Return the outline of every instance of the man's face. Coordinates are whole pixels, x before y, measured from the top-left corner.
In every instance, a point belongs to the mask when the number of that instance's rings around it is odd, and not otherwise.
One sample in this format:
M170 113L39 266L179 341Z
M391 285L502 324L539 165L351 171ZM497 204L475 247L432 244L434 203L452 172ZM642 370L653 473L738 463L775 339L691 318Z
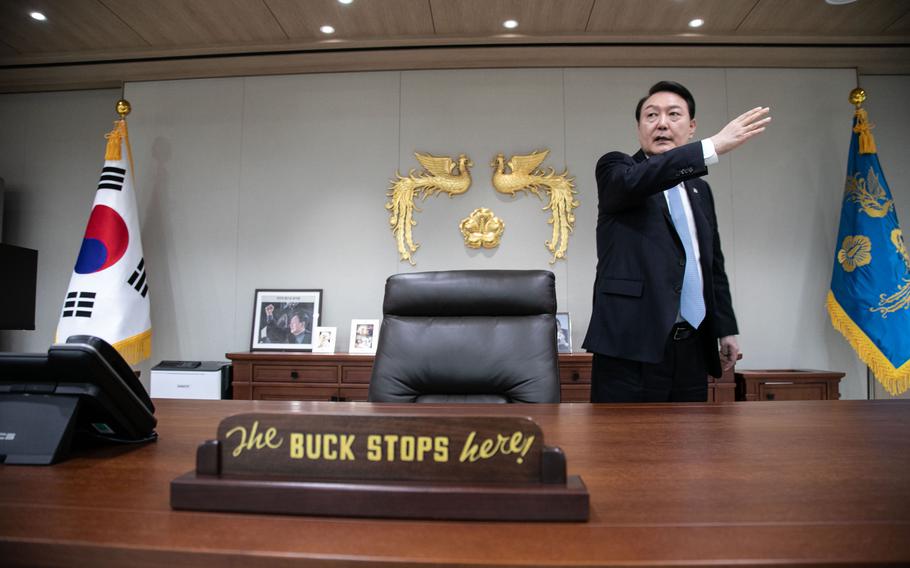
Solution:
M295 335L298 335L304 331L304 327L297 315L291 317L289 324L289 331Z
M641 110L638 126L639 141L642 149L649 155L657 155L687 143L695 132L696 123L694 119L690 118L688 108L684 99L675 93L667 92L658 92L649 97L644 103Z

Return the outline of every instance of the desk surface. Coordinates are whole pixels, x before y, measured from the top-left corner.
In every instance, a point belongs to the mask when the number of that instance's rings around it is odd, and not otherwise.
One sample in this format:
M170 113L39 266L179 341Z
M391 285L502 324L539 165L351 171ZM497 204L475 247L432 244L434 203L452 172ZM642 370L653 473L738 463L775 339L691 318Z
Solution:
M213 437L220 418L247 410L364 413L427 410L424 406L373 405L366 403L333 403L158 400L159 442L133 449L105 448L83 453L52 467L0 466L0 564L176 566L200 565L285 566L307 560L343 565L408 563L422 565L592 565L679 566L838 563L864 565L910 562L910 401L836 401L674 405L599 405L581 404L435 407L432 412L529 415L539 421L547 444L564 448L570 474L580 474L590 490L591 516L589 523L482 523L276 516L171 511L169 504L169 482L194 467L196 444Z

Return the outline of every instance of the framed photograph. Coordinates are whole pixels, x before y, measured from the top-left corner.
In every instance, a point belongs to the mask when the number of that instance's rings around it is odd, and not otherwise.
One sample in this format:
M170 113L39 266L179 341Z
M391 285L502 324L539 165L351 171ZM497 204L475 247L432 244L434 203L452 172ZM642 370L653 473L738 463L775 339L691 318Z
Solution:
M322 290L284 290L256 289L254 297L254 309L251 351L264 350L311 351L314 339L313 330L318 324L322 306Z
M376 319L352 319L350 330L349 353L372 354L376 354L380 324L380 320Z
M561 353L571 353L572 351L571 326L569 313L565 312L559 312L556 314L557 324L557 332L556 336L558 352Z
M337 327L326 327L316 326L313 331L314 335L314 344L312 350L315 353L335 353L336 337Z

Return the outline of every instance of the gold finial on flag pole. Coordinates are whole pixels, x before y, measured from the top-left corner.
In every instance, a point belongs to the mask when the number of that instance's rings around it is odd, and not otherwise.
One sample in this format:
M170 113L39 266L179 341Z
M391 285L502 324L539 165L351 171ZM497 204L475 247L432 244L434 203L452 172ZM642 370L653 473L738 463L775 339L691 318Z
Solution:
M131 104L125 99L122 98L117 101L116 106L116 111L123 120L131 111Z
M866 94L864 89L857 87L850 92L849 99L850 103L855 105L856 109L855 113L856 123L853 130L859 134L859 154L875 154L877 150L871 130L875 125L870 124L866 110L861 107L866 99Z

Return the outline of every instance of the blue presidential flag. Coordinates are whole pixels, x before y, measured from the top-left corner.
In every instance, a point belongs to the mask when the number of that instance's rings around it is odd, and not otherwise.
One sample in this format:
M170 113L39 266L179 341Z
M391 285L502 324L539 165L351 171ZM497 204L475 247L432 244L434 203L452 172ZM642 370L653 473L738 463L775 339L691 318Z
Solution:
M840 331L888 392L894 395L907 391L910 386L910 260L899 225L893 199L879 162L866 111L857 105L849 154L839 231L835 247L832 279L827 304L833 326Z

